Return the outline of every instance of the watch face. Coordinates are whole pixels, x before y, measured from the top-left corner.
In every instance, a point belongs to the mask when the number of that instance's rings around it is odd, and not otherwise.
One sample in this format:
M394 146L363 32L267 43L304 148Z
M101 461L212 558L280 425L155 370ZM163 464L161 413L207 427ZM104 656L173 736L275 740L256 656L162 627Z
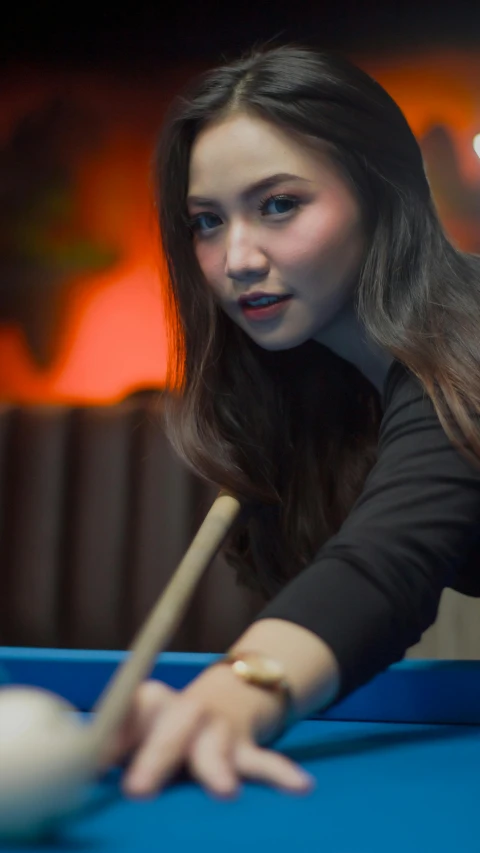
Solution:
M233 663L232 667L237 674L246 680L259 683L266 686L270 685L274 686L283 680L284 676L283 667L276 661L265 656L254 653L242 653L241 659Z

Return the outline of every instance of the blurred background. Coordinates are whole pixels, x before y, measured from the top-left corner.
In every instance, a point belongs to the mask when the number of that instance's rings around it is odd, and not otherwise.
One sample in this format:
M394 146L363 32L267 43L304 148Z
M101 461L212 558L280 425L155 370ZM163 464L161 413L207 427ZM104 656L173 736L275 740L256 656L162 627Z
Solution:
M162 433L161 413L167 354L161 296L163 270L152 201L151 161L166 104L192 75L267 40L297 41L343 52L383 84L403 110L420 143L433 193L447 232L460 248L480 254L480 4L473 2L356 2L352 0L307 0L226 4L164 0L163 4L18 4L4 16L0 37L0 644L124 648L174 569L216 494L174 459ZM240 633L263 602L238 587L228 567L218 557L206 576L170 648L221 651ZM446 657L480 657L480 603L446 592L439 622L410 654Z

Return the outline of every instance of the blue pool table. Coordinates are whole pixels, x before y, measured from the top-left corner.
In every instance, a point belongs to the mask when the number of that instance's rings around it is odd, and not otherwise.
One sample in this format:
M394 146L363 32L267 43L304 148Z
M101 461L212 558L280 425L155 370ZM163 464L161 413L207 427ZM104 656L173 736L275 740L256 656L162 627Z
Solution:
M70 851L77 853L124 853L201 851L291 853L464 853L480 852L480 662L407 662L394 666L328 712L297 724L274 745L314 774L318 784L313 793L301 797L282 794L261 785L244 784L238 800L217 802L184 777L161 795L149 800L128 800L119 789L119 770L113 770L93 788L86 812L67 825L58 839L27 848L43 853ZM58 693L87 713L125 653L88 651L0 648L0 668L12 682L44 687ZM166 653L159 660L152 675L177 688L186 684L216 657L212 655ZM14 848L0 845L2 852Z

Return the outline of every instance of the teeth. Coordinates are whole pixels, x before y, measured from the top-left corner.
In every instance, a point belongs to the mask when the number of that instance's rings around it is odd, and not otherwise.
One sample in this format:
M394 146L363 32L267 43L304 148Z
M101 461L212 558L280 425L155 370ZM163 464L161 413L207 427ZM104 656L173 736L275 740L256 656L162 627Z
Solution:
M253 306L262 306L266 305L273 304L278 301L282 301L280 297L263 297L256 300L249 301L245 304Z

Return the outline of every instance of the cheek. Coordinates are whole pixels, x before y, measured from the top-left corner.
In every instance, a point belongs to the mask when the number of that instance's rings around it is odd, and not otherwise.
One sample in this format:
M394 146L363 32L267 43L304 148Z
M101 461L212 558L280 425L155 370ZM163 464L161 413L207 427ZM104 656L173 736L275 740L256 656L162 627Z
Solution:
M297 219L277 243L277 257L279 263L307 271L315 271L320 266L325 265L342 271L360 263L363 251L364 240L360 218L355 210L345 212L327 206L320 210L311 209L305 212L304 216Z
M214 241L206 242L208 241L200 241L194 245L194 249L197 260L203 272L204 271L213 269L218 263L219 252L218 247L215 247Z
M208 284L215 289L221 282L224 276L224 272L223 251L219 243L215 244L213 240L209 242L206 241L198 242L194 247L196 258L202 272Z

